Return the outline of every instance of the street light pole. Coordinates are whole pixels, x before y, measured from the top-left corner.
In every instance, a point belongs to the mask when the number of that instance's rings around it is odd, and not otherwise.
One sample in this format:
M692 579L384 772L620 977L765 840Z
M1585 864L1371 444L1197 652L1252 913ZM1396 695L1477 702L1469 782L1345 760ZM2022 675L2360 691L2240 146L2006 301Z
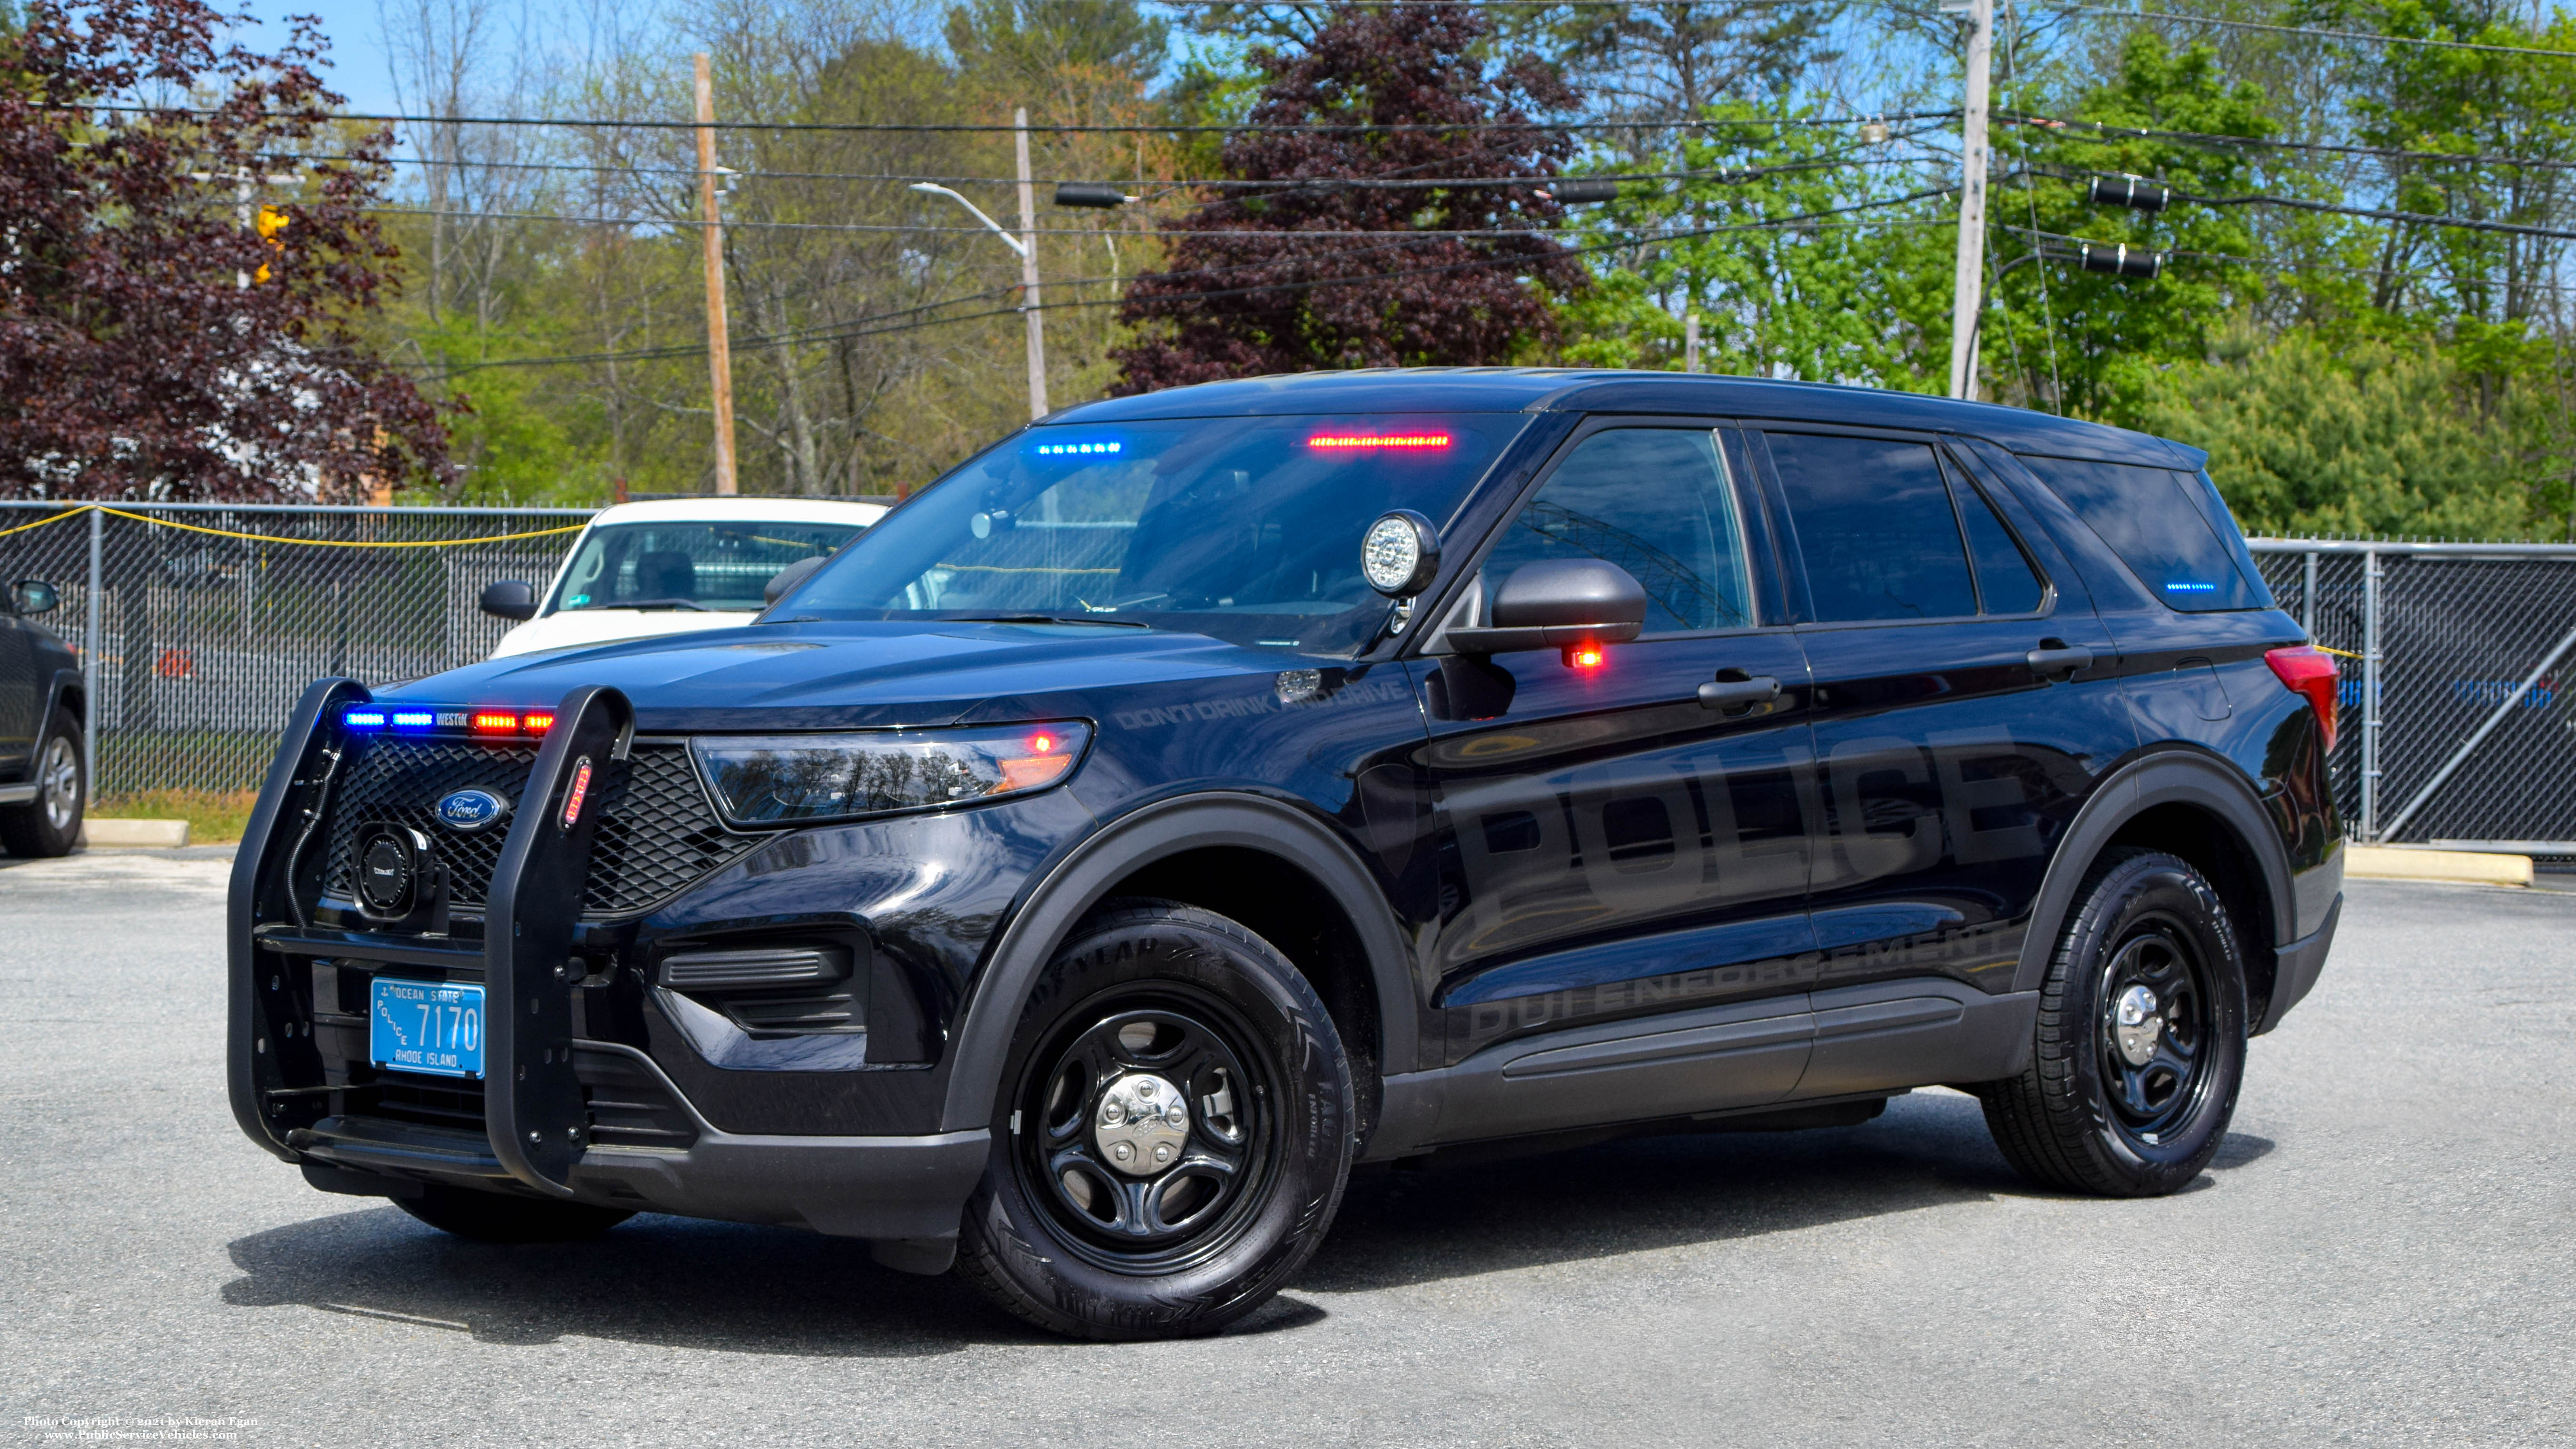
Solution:
M1022 259L1025 297L1024 309L1027 325L1031 418L1041 418L1048 412L1046 393L1041 315L1038 310L1038 276L1034 253L1035 234L1024 128L1021 133L1021 202L1026 241L1000 226L970 200L946 186L927 182L912 183L909 188L916 192L942 195L956 201ZM1019 115L1024 126L1024 110Z
M702 215L702 238L715 452L715 492L722 497L738 494L729 335L717 173L710 54L698 53L693 56L696 152L699 165Z

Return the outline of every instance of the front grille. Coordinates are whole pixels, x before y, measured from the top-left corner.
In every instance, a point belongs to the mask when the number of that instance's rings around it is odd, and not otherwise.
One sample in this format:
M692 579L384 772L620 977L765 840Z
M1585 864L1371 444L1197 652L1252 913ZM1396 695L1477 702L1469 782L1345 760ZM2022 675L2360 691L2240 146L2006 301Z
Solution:
M694 1122L653 1073L622 1054L575 1047L575 1073L582 1084L594 1145L686 1149L698 1137ZM352 1095L363 1092L353 1110L375 1118L482 1134L486 1129L485 1087L480 1080L437 1078L387 1072L373 1084L352 1089Z
M361 828L373 822L409 826L430 839L450 873L450 902L460 910L481 910L508 830L506 822L472 833L450 830L436 818L436 801L469 786L489 790L518 805L538 750L535 744L496 745L467 740L361 736L354 738L329 810L327 894L344 902L354 896L356 838ZM684 746L638 742L624 764L610 763L598 786L601 814L583 900L585 915L620 915L641 911L755 847L761 838L724 831L708 805Z

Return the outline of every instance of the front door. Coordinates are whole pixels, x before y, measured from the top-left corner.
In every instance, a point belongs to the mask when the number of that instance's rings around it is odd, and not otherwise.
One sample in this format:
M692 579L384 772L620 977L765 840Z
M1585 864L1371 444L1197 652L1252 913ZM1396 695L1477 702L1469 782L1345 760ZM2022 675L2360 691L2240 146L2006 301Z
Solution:
M38 678L34 645L28 627L16 617L13 602L0 597L0 780L17 780L28 770L35 736L41 729L48 696L47 681Z
M1577 437L1484 557L1476 586L1486 601L1516 567L1548 558L1597 557L1637 577L1650 599L1645 635L1583 668L1553 649L1495 655L1488 663L1448 656L1425 674L1431 769L1439 794L1447 908L1429 957L1453 1062L1506 1039L1583 1023L1768 998L1799 1025L1769 1035L1793 1037L1631 1083L1611 1115L1706 1109L1775 1099L1793 1086L1805 1059L1803 990L1814 959L1804 909L1813 800L1803 655L1780 610L1777 580L1753 490L1738 486L1740 435L1702 423L1597 427ZM1701 686L1723 682L1771 698L1703 703Z
M2136 745L2117 687L2114 648L2073 576L2001 489L1973 477L1938 440L1916 436L1765 427L1764 448L1792 543L1784 545L1816 695L1813 720L1825 811L1810 900L1822 961L1815 986L1818 1050L1801 1098L1886 1086L1911 1069L1882 1039L1846 1049L1835 1041L1838 1020L1866 1036L1884 1025L1872 983L1942 977L1988 995L2010 991L2030 914L2056 841L2096 778ZM1939 1032L1925 1033L1927 1053L1946 1045Z

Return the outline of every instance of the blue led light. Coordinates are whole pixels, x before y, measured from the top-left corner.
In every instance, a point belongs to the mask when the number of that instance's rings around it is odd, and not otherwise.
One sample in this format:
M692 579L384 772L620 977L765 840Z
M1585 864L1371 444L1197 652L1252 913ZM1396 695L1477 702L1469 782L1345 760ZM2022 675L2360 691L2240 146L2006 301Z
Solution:
M343 714L344 727L356 729L375 729L384 727L386 723L386 714L380 710L351 710Z
M429 711L395 711L392 716L392 723L397 728L430 728L436 724L436 715Z
M2213 583L2201 582L2168 582L2163 587L2167 592L2192 593L2215 592L2217 586Z
M1077 443L1052 443L1035 445L1034 452L1041 456L1114 455L1122 452L1122 443L1115 441L1093 441Z

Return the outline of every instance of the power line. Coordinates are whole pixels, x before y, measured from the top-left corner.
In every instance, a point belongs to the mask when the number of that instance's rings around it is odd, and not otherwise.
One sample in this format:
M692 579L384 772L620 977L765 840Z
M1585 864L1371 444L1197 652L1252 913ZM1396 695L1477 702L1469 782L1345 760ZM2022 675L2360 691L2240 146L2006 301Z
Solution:
M1628 238L1565 248L1555 255L1567 257L1653 245L1728 233L1823 227L1831 218L1952 194L1946 187L1760 222L1723 224L1643 238ZM737 350L758 350L797 343L848 340L1037 311L1067 310L1126 305L1126 299L1108 298L1043 303L1036 308L1008 307L951 317L925 319L893 325L782 334L733 342ZM1389 270L1354 276L1292 280L1168 295L1156 300L1201 301L1266 292L1364 284L1403 277L1518 265L1530 258L1476 258L1465 261ZM666 348L534 358L494 359L426 373L430 379L444 379L491 368L596 364L609 361L656 360L704 355L705 344L679 344ZM1069 285L1133 279L1091 277L1055 283ZM1940 222L1882 221L1855 225L1947 225ZM911 310L922 311L974 298L966 297Z
M1118 125L1031 122L1028 131L1043 134L1326 134L1618 132L1644 130L1859 126L1956 117L1955 109L1825 117L1720 118L1701 117L1637 117L1609 120L1382 123L1142 123ZM446 117L380 113L333 112L325 120L414 125L696 131L701 125L696 121L573 117ZM768 133L1011 134L1020 128L1004 123L797 122L718 120L712 129ZM48 102L27 104L33 109L163 116L231 115L230 111L208 108Z
M2576 62L2576 52L2545 48L2400 36L2391 34L2310 27L2287 26L2145 10L2130 10L2053 0L2041 0L2059 9L2133 19L2146 19L2308 37L2492 53L2529 55Z
M2276 277L2304 272L2333 272L2376 279L2385 275L2408 281L2447 281L2457 285L2458 279L2437 272L2353 267L2329 263L2182 249L2159 249L2162 256L2214 261L2263 270ZM2080 245L2103 246L2101 241L2005 223L1995 223L1999 229L2043 240ZM2514 285L2534 290L2558 292L2576 292L2576 284L2527 279ZM2042 255L2061 260L2072 258L2073 252L2046 252L2043 248Z
M2168 139L2208 147L2235 147L2286 150L2479 165L2562 170L2576 169L2576 160L2514 157L2477 153L2436 152L2324 142L2311 142L2115 125L2110 123L2050 117L2029 113L1998 113L1996 119L2005 123L2035 126L2046 129L2088 128L2099 134L2151 139Z

